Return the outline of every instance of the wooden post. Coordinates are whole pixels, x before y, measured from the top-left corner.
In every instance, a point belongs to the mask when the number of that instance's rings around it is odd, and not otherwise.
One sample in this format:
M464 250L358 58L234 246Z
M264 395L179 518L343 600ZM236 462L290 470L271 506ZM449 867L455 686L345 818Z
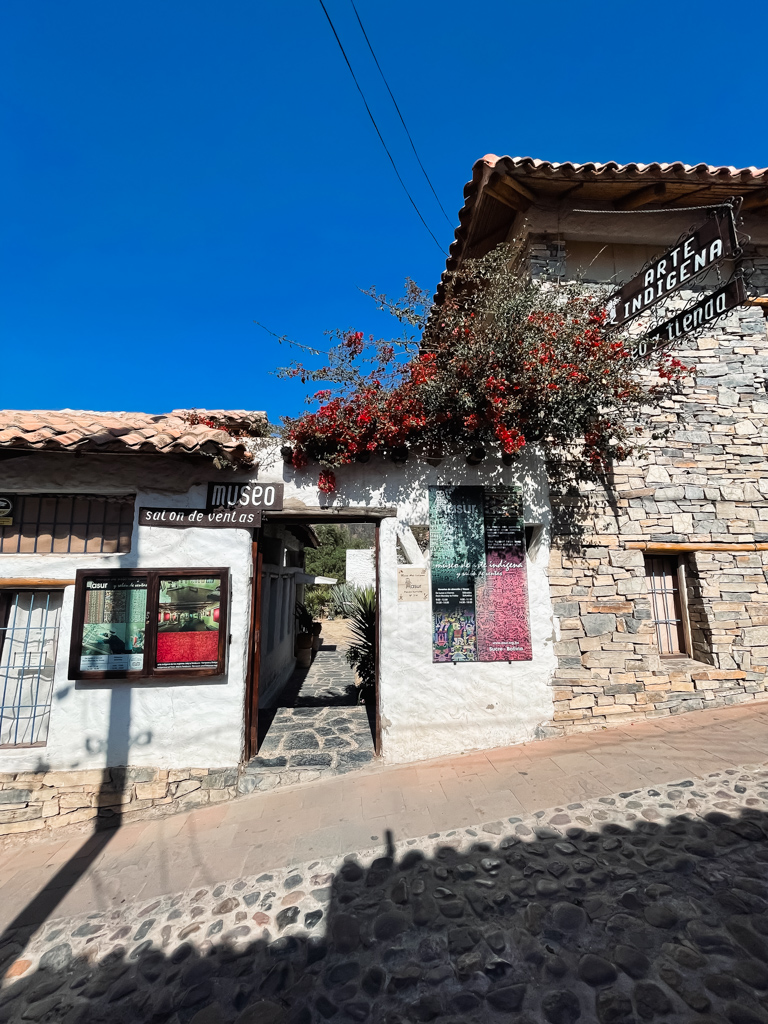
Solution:
M263 556L259 542L259 531L254 529L252 544L251 612L250 618L245 701L245 737L244 752L245 760L249 760L258 753L258 709L261 639L260 635L262 584L261 580Z
M687 656L693 659L694 655L688 603L686 571L684 561L680 559L678 565L678 587L681 609L681 615Z
M376 756L381 755L381 709L380 686L380 654L381 640L380 629L381 625L380 608L381 595L380 590L380 520L377 519L375 525L375 591L376 598L375 627L376 644L375 649L375 725L374 748Z

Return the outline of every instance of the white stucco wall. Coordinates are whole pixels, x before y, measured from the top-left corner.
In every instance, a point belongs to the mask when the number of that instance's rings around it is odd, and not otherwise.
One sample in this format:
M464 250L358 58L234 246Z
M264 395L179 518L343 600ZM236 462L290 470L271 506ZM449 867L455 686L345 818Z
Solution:
M229 475L229 480L254 478L285 483L285 500L312 507L381 506L396 508L396 516L382 521L380 574L381 626L380 684L383 755L387 761L402 762L521 742L535 737L538 726L552 716L552 614L546 570L549 551L549 507L545 473L533 454L511 468L492 458L472 468L461 457L449 458L436 468L414 458L401 468L377 460L336 470L337 492L327 497L317 489L317 466L299 472L284 464L276 452L262 454L258 473ZM242 755L245 669L250 602L251 541L248 531L195 529L175 530L134 526L132 550L128 555L0 555L0 577L73 579L77 567L229 567L231 576L230 633L227 672L222 678L197 680L85 683L66 679L74 587L66 590L58 651L48 743L45 748L0 750L0 771L91 768L124 763L165 767L236 765ZM544 528L527 567L534 660L514 663L433 664L431 660L431 604L397 603L397 536L410 538L409 526L428 523L428 485L522 485L526 522ZM136 506L203 507L207 480L221 478L213 464L178 461L162 457L58 456L37 455L0 462L0 492L137 493ZM413 553L414 543L400 545Z
M164 768L193 766L210 767L238 764L243 746L245 658L250 596L251 540L248 531L134 527L131 553L119 555L0 555L0 578L73 579L78 568L178 568L229 567L231 585L229 630L232 637L225 676L196 680L158 681L151 679L138 683L72 681L67 679L74 587L66 587L57 653L48 741L46 747L0 749L0 772L98 768L107 765L150 765ZM82 457L40 455L0 462L0 492L26 492L137 493L136 506L203 507L206 489L199 468L160 457Z
M398 516L382 520L380 576L380 682L383 758L390 762L405 762L523 742L536 736L538 727L553 716L551 681L556 664L553 648L553 621L547 574L550 540L550 515L546 475L539 459L531 453L512 468L490 458L476 467L470 467L462 457L447 458L438 468L414 459L401 468L377 460L336 470L337 492L327 497L317 490L317 466L299 472L264 457L261 468L264 477L285 478L287 496L311 505L345 506L360 505L396 507ZM431 644L431 603L399 603L397 599L397 536L412 525L428 524L428 486L461 484L523 486L525 522L542 526L528 562L528 585L534 660L528 662L433 664Z
M345 570L346 582L359 588L375 587L375 573L374 548L368 549L346 549L346 566Z

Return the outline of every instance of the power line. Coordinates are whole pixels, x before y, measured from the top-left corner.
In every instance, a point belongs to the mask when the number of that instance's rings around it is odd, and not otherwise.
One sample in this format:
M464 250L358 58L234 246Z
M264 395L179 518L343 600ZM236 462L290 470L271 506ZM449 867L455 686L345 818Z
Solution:
M385 142L358 81L330 16L322 0L318 0L327 19L360 95L370 119L400 183L408 198L422 223L438 247L444 255L448 255L440 244L438 240L429 227L403 180L398 170L394 160Z
M416 149L414 142L408 129L403 116L373 49L354 2L354 0L350 0L359 25L374 61L397 112L418 163L431 190L449 226L454 227L443 206Z

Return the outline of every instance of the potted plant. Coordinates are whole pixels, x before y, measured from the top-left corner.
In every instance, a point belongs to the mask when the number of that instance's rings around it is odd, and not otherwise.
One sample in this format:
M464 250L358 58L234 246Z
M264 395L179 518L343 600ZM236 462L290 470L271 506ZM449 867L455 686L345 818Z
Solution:
M312 648L313 652L319 651L322 645L322 638L321 634L322 628L322 623L319 621L313 621L312 626Z
M311 614L303 603L297 602L295 610L295 617L298 629L295 639L295 653L298 666L304 668L309 668L312 658L312 629L313 623Z

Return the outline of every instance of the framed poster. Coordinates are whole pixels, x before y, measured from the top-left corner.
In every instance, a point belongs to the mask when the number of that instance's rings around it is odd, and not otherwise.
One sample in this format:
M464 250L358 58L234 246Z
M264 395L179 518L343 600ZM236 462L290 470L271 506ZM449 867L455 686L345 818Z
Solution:
M160 575L159 580L155 668L159 670L180 669L216 669L219 662L219 648L221 612L221 579L217 577L177 577Z
M532 660L528 606L525 539L521 488L508 487L429 487L429 498L433 623L432 645L434 662L458 662Z
M87 680L215 676L225 672L229 583L229 569L78 570L76 575L75 602L69 664L69 678Z

